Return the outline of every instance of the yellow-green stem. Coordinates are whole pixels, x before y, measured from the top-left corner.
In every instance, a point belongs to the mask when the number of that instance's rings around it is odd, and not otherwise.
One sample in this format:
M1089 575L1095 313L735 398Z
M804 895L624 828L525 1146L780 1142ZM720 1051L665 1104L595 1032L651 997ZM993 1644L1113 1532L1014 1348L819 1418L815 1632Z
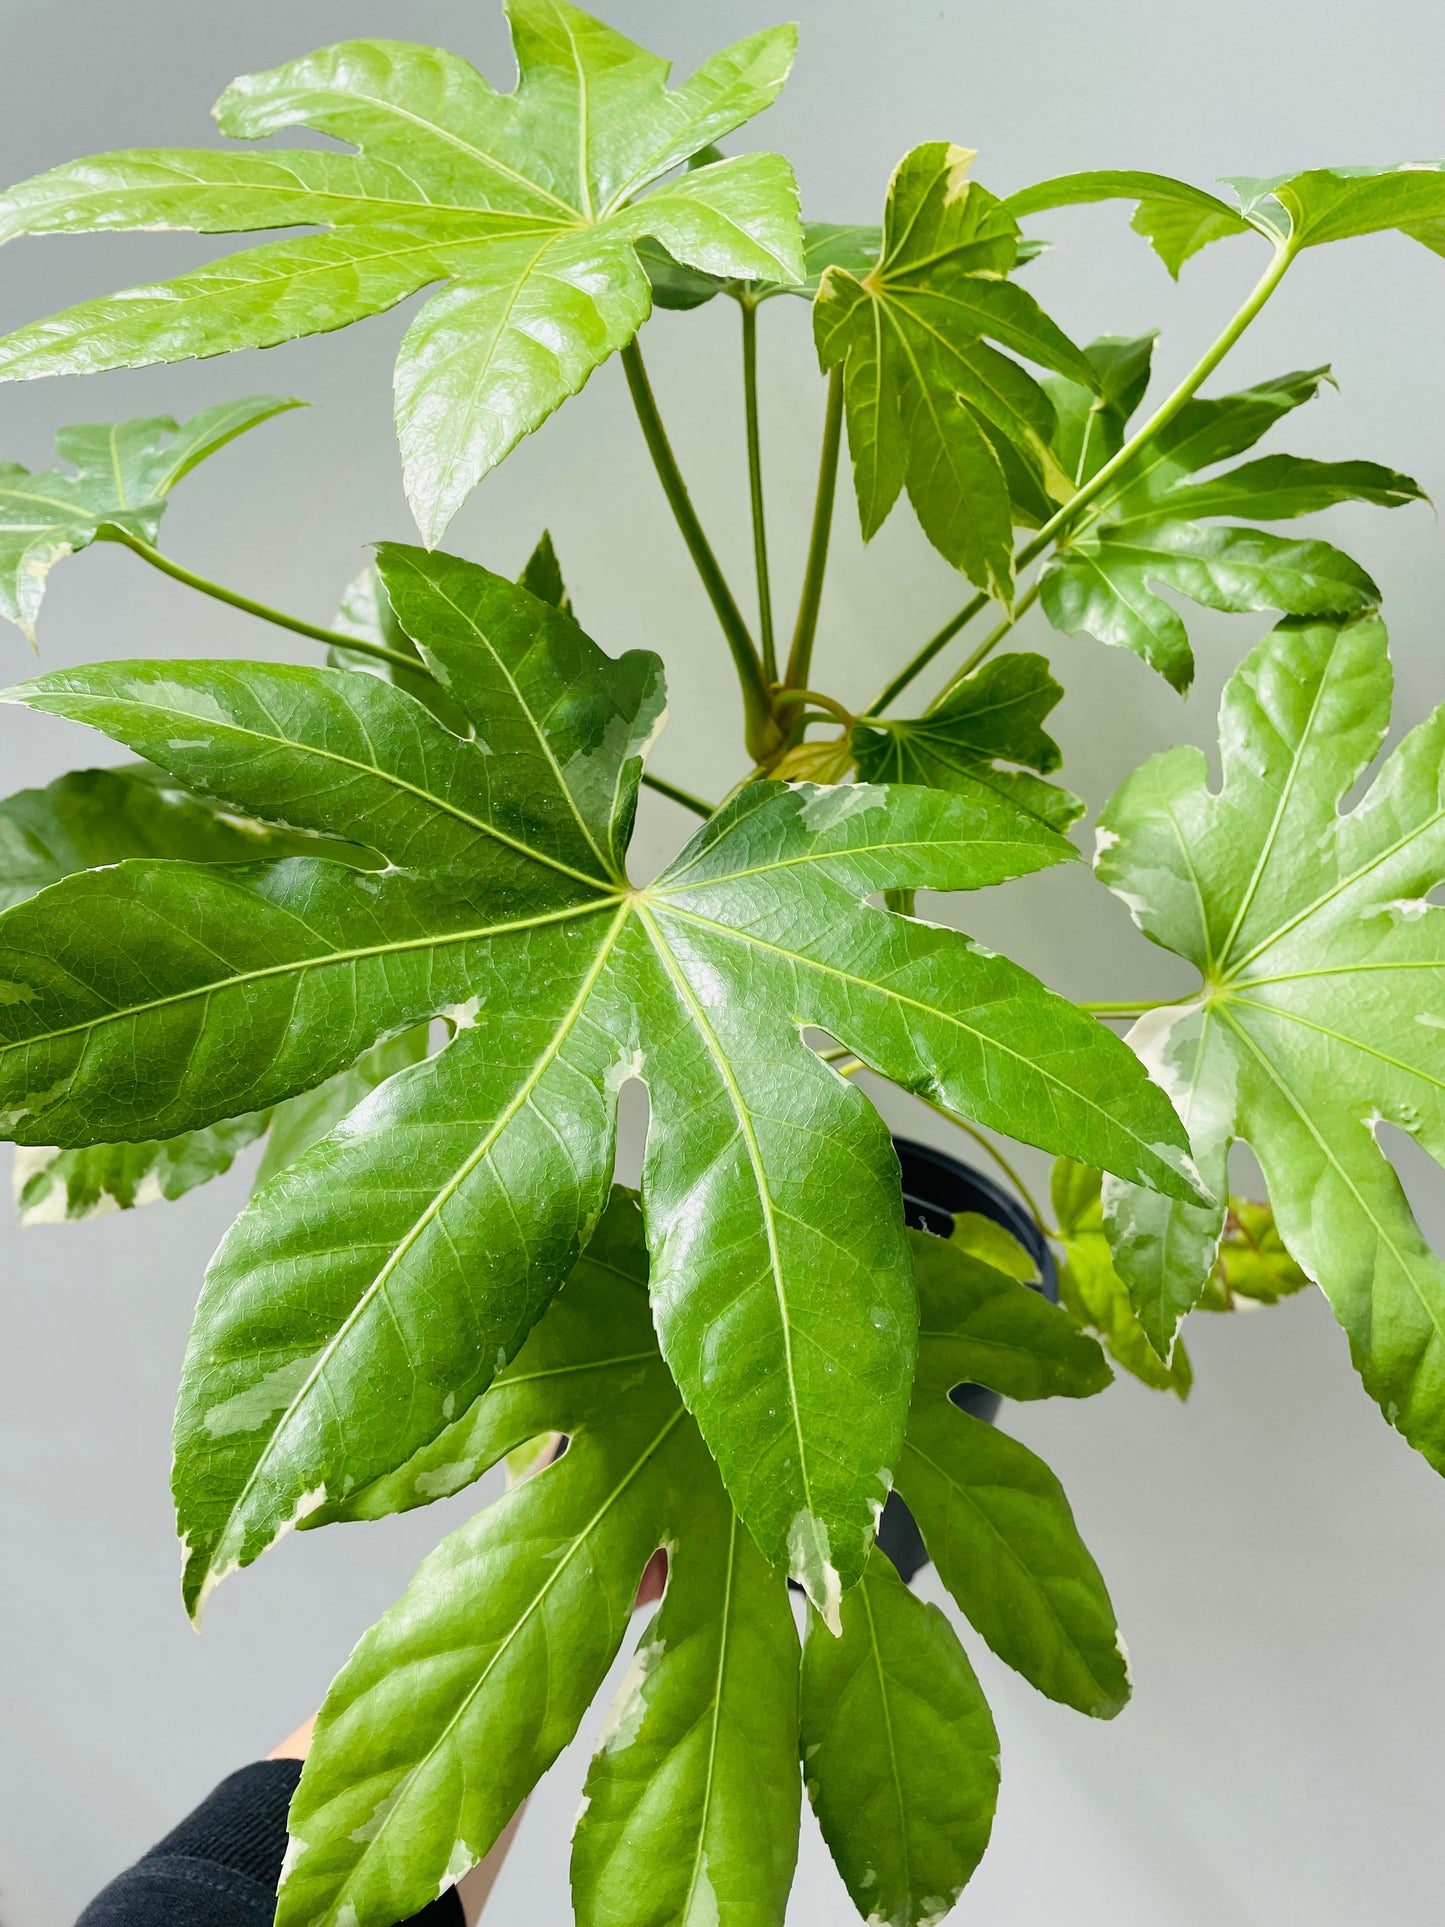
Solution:
M1040 588L1037 582L1021 595L1009 612L970 655L929 704L925 714L932 715L942 707L957 687L973 673L1012 630L1038 599Z

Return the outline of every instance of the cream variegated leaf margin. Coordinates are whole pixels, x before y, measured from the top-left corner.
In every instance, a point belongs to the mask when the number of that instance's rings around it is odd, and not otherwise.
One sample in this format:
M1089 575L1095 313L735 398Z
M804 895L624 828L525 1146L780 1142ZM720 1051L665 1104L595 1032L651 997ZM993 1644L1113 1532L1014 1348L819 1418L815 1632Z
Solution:
M1408 1133L1440 1163L1445 1156L1445 915L1432 898L1445 876L1445 711L1437 711L1393 751L1356 807L1342 812L1340 802L1371 766L1389 726L1391 679L1384 625L1371 616L1349 624L1284 624L1263 641L1228 684L1221 708L1222 787L1212 791L1203 755L1184 747L1149 760L1127 781L1102 814L1096 867L1153 940L1189 959L1202 973L1199 993L1144 1018L1133 1035L1136 1047L1181 1108L1205 1183L1224 1200L1228 1147L1236 1137L1249 1142L1265 1174L1277 1230L1292 1258L1323 1288L1348 1336L1355 1365L1388 1419L1438 1469L1445 1470L1445 1266L1426 1241L1388 1157L1388 1129ZM1201 1295L1218 1246L1225 1210L1157 1199L1107 1179L1106 1214L1116 1262L1156 1348L1165 1353L1179 1318Z
M754 153L716 161L664 182L662 177L772 103L788 74L797 38L791 26L762 30L711 57L679 88L668 91L669 64L563 0L509 0L508 12L520 78L514 93L500 94L460 56L399 40L349 40L232 84L214 110L222 133L250 141L299 125L348 144L352 151L155 149L95 155L22 182L0 200L0 240L23 234L154 228L226 233L302 227L324 231L237 252L181 278L84 303L0 340L0 380L144 365L273 344L379 314L428 286L445 283L411 322L396 367L396 412L409 498L425 542L435 543L474 485L638 330L652 299L636 244L649 236L677 260L712 275L797 283L804 269L795 180L781 156Z

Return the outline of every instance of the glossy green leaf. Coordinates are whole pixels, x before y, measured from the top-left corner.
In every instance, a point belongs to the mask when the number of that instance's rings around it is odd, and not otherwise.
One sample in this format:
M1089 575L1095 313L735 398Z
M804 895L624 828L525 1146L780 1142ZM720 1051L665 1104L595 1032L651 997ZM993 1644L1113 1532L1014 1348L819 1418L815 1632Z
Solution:
M332 1130L384 1082L399 1071L424 1060L428 1053L427 1026L421 1025L377 1045L354 1064L312 1090L287 1099L273 1109L266 1145L256 1173L255 1189L261 1188Z
M540 600L568 615L572 614L571 598L567 590L550 532L544 531L518 580L521 587Z
M979 1213L955 1213L949 1239L951 1245L1020 1283L1034 1284L1039 1281L1040 1268L1036 1259L1014 1235L994 1220Z
M1377 1133L1383 1123L1407 1132L1439 1162L1445 1155L1442 911L1430 903L1445 875L1445 711L1419 726L1392 754L1355 810L1341 812L1341 800L1370 767L1389 725L1391 678L1384 625L1373 617L1341 626L1284 624L1258 646L1227 687L1221 708L1222 788L1211 791L1204 756L1184 747L1149 760L1121 788L1103 814L1098 874L1125 897L1145 934L1198 965L1204 983L1198 995L1144 1018L1134 1038L1162 1081L1196 1090L1189 1121L1197 1161L1218 1197L1230 1141L1245 1138L1261 1163L1280 1237L1299 1266L1322 1286L1349 1338L1356 1369L1392 1424L1439 1469L1445 1469L1445 1267L1422 1235ZM1157 1240L1148 1199L1115 1199L1112 1214L1134 1239ZM1199 1236L1170 1284L1178 1298L1201 1289Z
M1437 160L1402 164L1383 168L1359 167L1324 168L1268 179L1233 177L1229 183L1238 195L1247 218L1270 233L1288 237L1296 248L1310 247L1374 232L1397 230L1437 253L1445 253L1445 164Z
M848 436L864 538L874 535L905 486L925 533L944 556L980 586L1006 597L1011 592L1013 514L1009 483L991 436L1002 435L1045 493L1062 501L1071 489L1051 450L1054 410L1036 380L990 342L1090 386L1093 367L1024 290L1005 278L1018 261L1018 228L993 196L967 178L973 152L939 141L913 149L894 173L885 214L881 258L865 274L836 264L823 275L814 310L815 336L823 368L843 367Z
M761 1556L709 1470L688 1493L672 1523L684 1530L680 1545L671 1548L664 1604L639 1639L636 1656L604 1726L590 1769L573 1841L572 1894L579 1927L666 1927L687 1919L770 1927L782 1922L796 1857L801 1790L797 1768L799 1646L785 1587Z
M1031 653L997 656L959 684L940 707L912 720L871 719L854 727L851 740L859 774L865 781L919 784L966 793L975 783L991 789L1058 830L1067 829L1084 810L1080 799L1030 772L1053 772L1062 761L1058 747L1042 725L1063 694L1043 657ZM1024 768L999 768L1000 762Z
M203 1295L182 1398L180 1480L192 1602L217 1572L252 1559L301 1506L343 1494L401 1464L514 1353L586 1239L607 1190L619 1083L643 1077L653 1103L644 1179L658 1325L667 1359L762 1550L799 1576L827 1615L860 1566L904 1424L916 1312L892 1146L874 1109L802 1042L804 1023L836 1035L881 1074L989 1124L1185 1192L1174 1113L1121 1042L1015 967L956 932L864 907L880 888L972 888L1064 860L1068 844L988 792L753 786L710 822L652 885L633 890L621 867L645 742L662 705L653 658L606 659L566 616L473 564L383 547L380 564L392 610L477 732L463 742L402 692L370 677L276 665L116 665L55 675L16 693L34 706L99 725L236 808L355 839L390 862L374 875L307 860L220 872L146 863L71 879L37 920L23 904L1 924L0 1097L17 1141L172 1134L309 1090L385 1037L444 1013L456 1035L439 1055L398 1074L260 1193L221 1248ZM209 1429L215 1409L249 1413L218 1450ZM75 932L62 973L53 962L59 929Z
M1049 1468L1023 1445L951 1404L948 1395L958 1363L970 1356L977 1311L965 1293L954 1301L937 1294L927 1314L939 1331L957 1334L947 1345L938 1339L923 1353L897 1476L897 1488L913 1513L942 1582L993 1651L1045 1695L1095 1717L1112 1718L1129 1698L1128 1668L1104 1581L1079 1535L1062 1489ZM1081 1360L1060 1342L1066 1373L1078 1372ZM1004 1280L1015 1292L1029 1289ZM1082 1380L1097 1389L1097 1376Z
M1017 220L1060 207L1120 199L1137 203L1131 226L1147 239L1175 278L1185 261L1210 242L1249 232L1252 224L1244 213L1204 190L1169 177L1141 171L1102 170L1055 177L1011 195L1003 205Z
M1207 607L1234 613L1274 609L1301 616L1346 615L1375 607L1381 594L1369 575L1348 557L1323 541L1291 539L1255 530L1226 527L1207 528L1188 521L1152 520L1102 530L1099 535L1067 544L1043 576L1042 604L1052 626L1067 634L1088 633L1103 642L1133 650L1182 692L1193 682L1194 660L1183 619L1156 591L1155 585L1165 586Z
M94 1218L119 1209L130 1209L163 1200L173 1200L228 1171L239 1152L267 1131L268 1112L234 1118L169 1140L140 1143L120 1143L65 1150L19 1148L15 1155L13 1190L20 1222L26 1226Z
M1079 1331L1070 1316L1032 1287L975 1255L958 1241L910 1231L919 1301L919 1363L915 1383L932 1394L968 1383L981 1384L1011 1399L1030 1400L1053 1396L1088 1397L1104 1389L1113 1378L1096 1341Z
M42 790L22 791L0 804L0 907L11 907L75 872L141 857L181 859L197 863L241 863L312 847L334 847L225 812L179 788L157 770L143 768L73 771ZM21 1223L30 1225L95 1216L161 1199L173 1199L229 1169L237 1153L266 1129L265 1112L224 1120L173 1139L70 1148L30 1147L16 1151L14 1192Z
M1044 377L1042 385L1056 411L1055 452L1063 469L1076 486L1084 484L1120 451L1126 438L1126 425L1140 405L1149 381L1156 332L1136 337L1099 337L1083 350L1096 371L1097 385L1092 390L1057 374Z
M1266 521L1289 519L1352 500L1391 508L1429 499L1414 479L1377 464L1363 461L1326 462L1275 453L1203 481L1175 484L1135 510L1130 520L1227 515Z
M0 613L16 624L33 644L35 622L52 566L64 556L85 548L109 526L154 542L170 491L199 463L245 431L302 403L286 398L259 396L206 409L182 424L167 416L112 423L75 425L58 431L55 452L70 468L33 473L16 463L0 463Z
M881 230L878 226L809 222L803 227L803 274L801 280L730 280L681 265L656 243L644 241L638 250L651 282L654 301L662 307L686 311L700 306L724 291L739 299L758 303L783 295L794 295L812 301L828 268L838 266L857 276L865 275L876 261L881 248Z
M0 909L9 909L75 872L137 858L176 858L205 864L236 864L292 854L315 845L312 840L227 811L185 791L158 771L142 768L74 770L44 788L21 791L0 803Z
M980 1685L961 1645L940 1609L915 1598L882 1555L875 1552L862 1579L844 1600L842 1637L834 1639L814 1618L805 1643L802 1672L802 1744L807 1786L822 1832L860 1916L896 1927L927 1927L951 1911L988 1844L999 1785L998 1736Z
M1174 1337L1166 1364L1154 1348L1133 1307L1129 1289L1115 1270L1103 1215L1100 1172L1061 1157L1052 1168L1052 1202L1064 1252L1060 1275L1060 1301L1081 1326L1096 1332L1118 1365L1153 1390L1174 1392L1182 1401L1188 1396L1194 1378L1183 1340Z
M138 365L263 346L342 326L445 282L410 323L396 366L396 413L408 495L425 541L433 544L476 483L637 331L652 301L635 243L651 235L677 260L715 275L796 279L802 266L795 182L780 156L742 155L663 180L681 163L770 104L785 80L796 42L791 26L761 31L712 57L679 89L667 90L669 65L563 0L510 0L508 11L520 79L514 94L499 94L463 59L399 40L351 40L233 83L215 109L222 133L251 141L299 124L352 145L356 152L159 150L93 156L21 183L0 204L0 235L127 228L237 232L302 226L326 231L238 252L177 280L82 304L0 341L0 380Z
M634 1670L591 1775L598 1816L578 1834L576 1871L582 1920L613 1920L619 1891L629 1923L681 1917L664 1909L678 1892L718 1922L780 1922L797 1841L796 1640L785 1590L734 1522L706 1453L658 1353L648 1314L645 1247L635 1199L616 1192L594 1243L524 1351L476 1409L473 1444L478 1470L542 1433L566 1431L567 1452L451 1535L423 1565L410 1590L363 1639L329 1692L290 1817L292 1836L277 1925L379 1927L415 1912L484 1854L515 1808L574 1733L626 1632L636 1585L654 1548L667 1542L676 1567L662 1611L640 1640ZM414 1470L418 1501L438 1495L425 1470Z
M1348 615L1374 606L1380 593L1363 569L1329 545L1240 527L1205 528L1198 517L1240 515L1263 521L1286 519L1353 499L1393 508L1424 497L1413 479L1369 462L1327 463L1274 454L1199 481L1197 472L1244 451L1286 413L1314 395L1327 371L1316 369L1289 375L1236 395L1190 402L1109 488L1079 537L1062 545L1041 579L1043 607L1054 627L1132 649L1182 690L1193 680L1193 658L1183 620L1154 588L1160 584L1209 607L1232 611L1275 609L1294 615ZM1067 419L1081 442L1085 392L1075 388ZM1106 422L1105 442L1122 433L1123 416Z

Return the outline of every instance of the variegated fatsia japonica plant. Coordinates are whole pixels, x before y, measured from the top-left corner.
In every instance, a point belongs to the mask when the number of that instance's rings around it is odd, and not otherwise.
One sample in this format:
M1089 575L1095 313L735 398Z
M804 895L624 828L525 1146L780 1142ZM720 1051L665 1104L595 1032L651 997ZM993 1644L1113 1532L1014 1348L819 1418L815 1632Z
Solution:
M1304 250L1391 228L1445 254L1445 174L1437 164L1235 181L1227 198L1154 174L1072 174L1000 199L974 180L970 151L935 140L900 160L875 225L804 223L783 157L718 148L777 97L795 52L791 28L758 31L671 87L667 64L562 0L508 0L519 78L502 92L460 56L400 41L351 40L233 83L214 110L225 146L98 154L26 180L0 199L0 238L119 229L280 232L177 279L86 302L0 339L6 381L199 358L330 331L417 297L395 364L396 428L420 545L387 542L323 628L205 580L156 547L167 498L195 465L293 403L261 396L173 419L63 428L53 471L0 468L0 608L30 637L52 565L97 540L326 648L326 661L129 661L37 676L7 700L93 726L137 760L76 772L0 805L0 1107L23 1219L59 1220L181 1195L263 1140L256 1188L205 1278L180 1388L174 1482L188 1609L286 1532L417 1508L509 1461L510 1489L443 1541L335 1679L293 1807L281 1927L392 1927L479 1860L581 1723L627 1633L641 1573L665 1548L667 1585L597 1749L571 1851L576 1919L592 1927L768 1927L784 1918L804 1786L860 1915L905 1927L947 1914L986 1848L998 1781L996 1729L953 1623L912 1594L874 1544L882 1504L896 1485L949 1592L980 1638L1043 1693L1096 1718L1120 1711L1130 1682L1108 1594L1050 1470L948 1396L967 1381L1014 1398L1095 1395L1120 1367L1184 1394L1183 1317L1318 1286L1343 1325L1363 1387L1412 1447L1445 1470L1445 1276L1376 1137L1384 1121L1445 1152L1445 718L1420 723L1345 811L1388 729L1392 682L1376 583L1336 546L1279 527L1343 501L1406 506L1422 489L1377 463L1253 451L1329 378L1321 367L1218 393L1214 373ZM613 354L741 685L739 783L715 805L648 767L666 703L658 659L584 633L545 536L518 582L438 547L468 493ZM1047 717L1062 694L1042 657L1002 647L1033 603L1061 634L1130 649L1182 693L1194 668L1179 600L1278 618L1225 688L1218 768L1190 747L1148 759L1098 820L1096 874L1199 980L1178 1002L1079 1006L915 906L915 895L993 887L1076 856ZM1151 335L1074 343L1027 291L1039 215L1116 198L1171 273L1216 242L1262 257L1250 296L1172 391L1151 393ZM907 502L970 598L866 703L824 690L813 652L844 441L865 539ZM1032 1289L1033 1261L992 1226L961 1222L949 1240L906 1230L891 1136L854 1076L865 1068L959 1122L1056 1155L1048 1235L1063 1261L1061 1304ZM638 345L650 313L736 302L756 584L734 592L689 500ZM766 307L809 301L826 397L816 513L786 651L769 587L756 365ZM661 875L638 883L627 862L640 783L702 819ZM638 1191L613 1184L618 1093L635 1079L651 1104ZM920 674L986 613L994 619L925 706L903 701ZM1268 1201L1228 1195L1233 1143L1257 1157Z

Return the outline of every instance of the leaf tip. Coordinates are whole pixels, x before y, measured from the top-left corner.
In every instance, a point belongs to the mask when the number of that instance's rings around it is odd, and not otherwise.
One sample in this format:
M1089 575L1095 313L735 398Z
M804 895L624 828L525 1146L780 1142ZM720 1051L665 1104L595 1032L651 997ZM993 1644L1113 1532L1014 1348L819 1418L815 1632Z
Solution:
M841 1603L843 1588L839 1572L831 1560L829 1533L826 1524L813 1513L805 1509L795 1513L788 1530L789 1575L801 1586L815 1610L834 1637L841 1637Z

